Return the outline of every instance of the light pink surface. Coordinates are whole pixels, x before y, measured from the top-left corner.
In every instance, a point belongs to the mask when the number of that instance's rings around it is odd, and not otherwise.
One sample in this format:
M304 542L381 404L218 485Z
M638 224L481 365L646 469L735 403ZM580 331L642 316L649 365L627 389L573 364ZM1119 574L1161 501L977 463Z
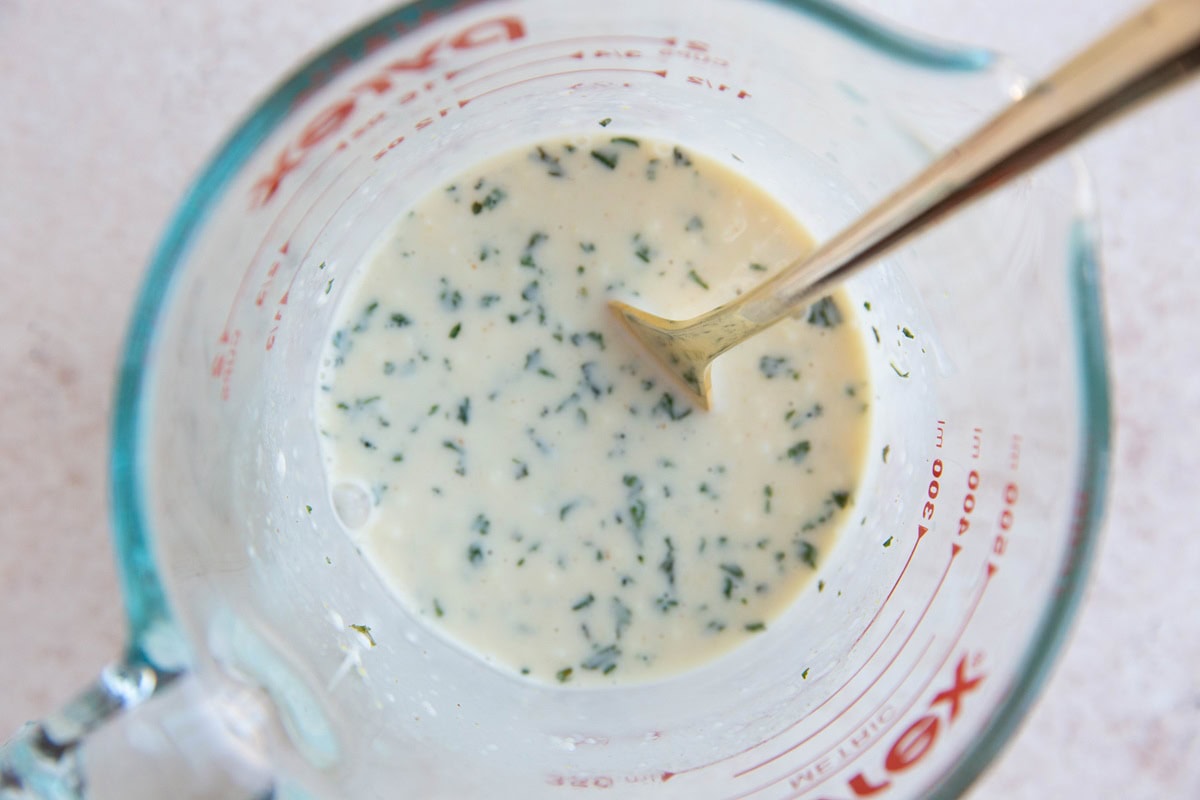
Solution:
M222 136L250 104L305 53L387 5L379 0L209 0L203 3L118 0L72 4L0 0L0 401L0 485L9 487L1 507L0 740L23 721L61 704L121 649L122 621L108 536L106 466L108 420L119 340L148 256L184 186ZM1200 318L1200 85L1194 85L1095 139L1083 149L1099 189L1117 424L1107 529L1089 590L1063 659L1017 738L971 793L971 798L1200 798L1200 541L1193 504L1200 495ZM1061 56L1135 8L1133 0L1007 0L871 0L865 5L909 27L1006 51L1030 71L1046 71Z

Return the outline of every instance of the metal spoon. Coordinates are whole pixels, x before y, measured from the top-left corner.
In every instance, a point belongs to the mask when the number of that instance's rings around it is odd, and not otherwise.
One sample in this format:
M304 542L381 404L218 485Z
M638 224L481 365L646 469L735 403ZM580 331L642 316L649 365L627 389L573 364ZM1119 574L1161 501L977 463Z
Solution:
M716 357L784 318L916 232L1034 166L1122 112L1176 84L1200 68L1200 0L1158 0L1087 48L875 207L809 255L733 301L690 320L665 320L615 300L609 305L628 329L689 392L704 409L709 408L711 395L710 366Z

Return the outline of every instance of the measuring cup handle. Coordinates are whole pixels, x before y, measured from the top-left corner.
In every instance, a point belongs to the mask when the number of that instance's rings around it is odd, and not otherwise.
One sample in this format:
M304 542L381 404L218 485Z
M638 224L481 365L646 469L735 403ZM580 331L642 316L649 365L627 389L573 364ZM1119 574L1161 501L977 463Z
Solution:
M263 800L271 796L271 777L256 739L267 716L262 699L243 686L223 696L202 689L194 674L163 674L147 665L114 664L103 669L96 681L63 708L41 721L28 723L0 748L0 800L159 800L165 796L178 800Z

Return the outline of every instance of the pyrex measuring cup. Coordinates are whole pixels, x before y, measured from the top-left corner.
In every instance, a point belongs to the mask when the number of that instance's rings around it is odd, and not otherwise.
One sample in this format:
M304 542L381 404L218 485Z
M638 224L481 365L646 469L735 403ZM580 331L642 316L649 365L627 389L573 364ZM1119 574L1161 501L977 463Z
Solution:
M614 796L640 798L945 797L959 794L1001 746L1035 693L1070 616L1095 534L1106 466L1108 405L1087 192L1067 162L1045 169L933 232L849 285L870 338L875 426L871 461L850 526L815 582L768 633L711 665L662 683L586 692L531 684L490 669L427 629L394 600L342 530L332 507L312 417L313 380L336 302L374 238L408 205L466 165L522 142L589 129L608 117L622 130L669 138L732 164L792 208L819 238L834 231L1019 90L1020 82L990 53L913 41L824 2L610 2L587 11L548 1L421 2L387 15L333 46L276 90L233 136L188 195L154 262L136 313L121 374L113 455L116 532L131 630L126 655L70 707L27 729L0 754L0 796L417 798Z

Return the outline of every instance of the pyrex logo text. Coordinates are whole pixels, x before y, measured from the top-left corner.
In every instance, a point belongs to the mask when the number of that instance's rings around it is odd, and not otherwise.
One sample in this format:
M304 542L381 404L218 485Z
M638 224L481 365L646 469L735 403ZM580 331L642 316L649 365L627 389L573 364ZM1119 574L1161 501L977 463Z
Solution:
M869 797L885 791L892 785L891 776L907 770L922 761L932 750L943 730L953 724L958 718L965 696L979 687L986 677L983 673L968 677L969 657L964 654L956 666L953 685L935 695L930 702L927 712L913 722L895 739L884 760L882 774L870 775L866 771L860 772L848 780L848 787L855 797ZM945 718L940 717L938 711L945 711Z
M300 166L312 149L340 131L353 115L359 102L366 96L382 97L393 91L397 77L426 73L435 67L446 53L475 49L499 42L511 42L525 37L525 26L518 17L506 16L475 23L452 35L433 40L413 56L391 61L377 74L351 88L348 95L322 110L310 120L296 139L279 153L270 172L254 183L251 203L259 208L269 203L276 194L286 176ZM419 97L418 90L411 89L396 100L402 105Z

